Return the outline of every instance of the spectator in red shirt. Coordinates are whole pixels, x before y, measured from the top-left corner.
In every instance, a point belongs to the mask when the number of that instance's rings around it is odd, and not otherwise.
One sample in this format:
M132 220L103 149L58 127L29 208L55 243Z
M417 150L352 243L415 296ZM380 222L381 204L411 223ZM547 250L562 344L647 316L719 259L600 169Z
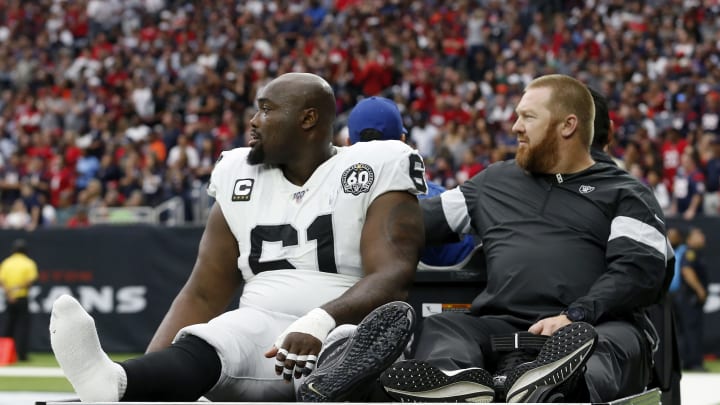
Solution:
M55 156L50 162L49 172L48 170L50 193L50 204L56 207L59 207L61 202L61 195L64 193L68 193L72 194L74 190L75 171L73 166L66 165L63 158L60 156Z
M459 185L463 183L467 180L471 178L484 169L484 166L477 160L473 149L468 147L463 154L462 161L460 168L456 176Z
M81 205L76 208L76 212L70 218L65 225L69 228L81 228L85 227L90 226L87 207Z
M681 157L687 145L687 141L683 138L682 139L678 130L670 129L664 133L664 141L662 145L661 152L663 164L663 178L672 193L673 185L672 183L676 173L681 164Z

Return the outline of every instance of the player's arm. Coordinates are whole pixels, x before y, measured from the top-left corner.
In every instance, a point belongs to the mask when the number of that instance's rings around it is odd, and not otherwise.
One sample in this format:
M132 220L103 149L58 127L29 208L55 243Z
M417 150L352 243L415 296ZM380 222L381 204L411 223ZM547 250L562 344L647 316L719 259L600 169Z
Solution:
M147 352L157 351L170 345L175 336L180 329L189 325L206 322L225 311L236 290L242 283L242 275L237 269L237 259L239 255L237 241L228 226L219 204L214 204L210 212L206 227L203 233L199 246L198 256L189 279L174 300L148 347Z
M345 323L359 323L370 311L387 302L406 299L418 264L420 252L424 246L424 230L422 216L416 196L407 192L391 191L377 197L369 207L361 235L360 248L364 272L364 277L340 297L322 306L336 321L338 325Z

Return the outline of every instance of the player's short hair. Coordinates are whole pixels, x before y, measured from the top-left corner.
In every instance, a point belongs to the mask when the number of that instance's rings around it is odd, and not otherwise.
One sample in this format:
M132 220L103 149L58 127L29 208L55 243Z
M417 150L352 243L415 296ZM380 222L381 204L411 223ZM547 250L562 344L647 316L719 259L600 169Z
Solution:
M377 129L371 128L366 128L359 132L356 142L367 142L377 140L381 140L385 139L385 135Z

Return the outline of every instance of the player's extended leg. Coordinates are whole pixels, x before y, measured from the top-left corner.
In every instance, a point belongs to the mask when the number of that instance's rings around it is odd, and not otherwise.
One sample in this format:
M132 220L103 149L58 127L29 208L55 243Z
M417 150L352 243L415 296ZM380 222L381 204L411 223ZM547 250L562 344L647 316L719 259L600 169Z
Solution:
M56 358L65 375L72 385L82 401L91 402L116 402L124 395L126 384L126 373L120 365L113 362L103 351L100 345L93 318L89 315L75 299L68 295L63 295L56 300L53 306L50 322L50 331L51 345Z
M355 399L355 395L362 396L376 385L376 380L380 373L402 354L411 336L415 325L415 314L413 309L408 303L396 301L380 306L369 314L365 318L358 326L353 335L343 342L339 342L339 347L327 356L321 356L316 370L309 375L298 391L298 400L304 402L339 402Z
M180 339L169 348L118 364L112 361L104 352L100 344L93 319L74 298L64 295L57 299L53 306L50 325L51 346L60 366L82 401L101 402L162 400L167 401L195 401L211 388L218 380L221 368L220 361L213 347L196 337L190 336Z

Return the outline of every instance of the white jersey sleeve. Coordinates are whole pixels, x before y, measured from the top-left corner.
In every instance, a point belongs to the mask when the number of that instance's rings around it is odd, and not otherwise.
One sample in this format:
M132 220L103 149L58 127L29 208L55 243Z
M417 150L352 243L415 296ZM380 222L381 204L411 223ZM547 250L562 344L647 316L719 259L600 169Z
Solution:
M423 160L418 153L400 141L373 141L369 142L358 143L343 150L351 154L358 162L356 170L346 170L341 178L343 189L346 193L354 193L362 187L369 188L370 203L378 196L389 191L405 191L415 194L423 194L427 192L427 186L425 180L425 168ZM365 169L366 165L369 169Z

